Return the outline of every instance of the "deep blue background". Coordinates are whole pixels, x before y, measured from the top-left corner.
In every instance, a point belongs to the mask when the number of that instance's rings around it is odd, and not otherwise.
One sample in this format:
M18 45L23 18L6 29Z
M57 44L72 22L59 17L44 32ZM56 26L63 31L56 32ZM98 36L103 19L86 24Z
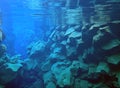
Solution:
M42 1L38 0L0 0L0 7L2 15L2 23L1 27L4 32L6 36L6 38L4 42L7 46L7 52L12 55L17 54L22 54L24 58L26 55L27 50L26 48L31 42L39 40L45 40L45 32L50 29L51 26L52 28L52 20L49 14L50 13L48 8L43 8L42 3L41 5Z

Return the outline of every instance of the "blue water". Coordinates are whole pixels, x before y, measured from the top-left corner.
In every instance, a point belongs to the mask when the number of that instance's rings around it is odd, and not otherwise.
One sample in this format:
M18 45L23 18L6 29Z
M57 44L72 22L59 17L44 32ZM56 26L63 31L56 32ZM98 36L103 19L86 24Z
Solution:
M5 32L6 38L4 42L7 46L8 47L7 52L11 54L11 55L20 53L24 57L26 57L26 53L27 49L26 48L31 42L39 40L45 40L45 37L44 32L47 32L45 31L50 29L49 28L53 25L51 20L50 17L48 8L43 8L43 5L39 5L42 0L21 0L1 0L0 3L0 7L2 15L2 23L1 27L4 32ZM51 22L51 24L48 23ZM47 15L44 15L45 14Z

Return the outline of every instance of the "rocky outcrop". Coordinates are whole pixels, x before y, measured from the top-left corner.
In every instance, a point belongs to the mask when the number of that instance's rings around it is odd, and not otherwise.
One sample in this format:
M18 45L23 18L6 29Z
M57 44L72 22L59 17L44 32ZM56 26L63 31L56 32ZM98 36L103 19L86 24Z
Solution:
M0 57L4 56L4 55L6 52L7 47L3 44L0 44Z
M18 76L18 72L20 72L20 70L23 66L23 61L21 60L20 59L19 55L18 55L11 57L10 57L6 55L4 55L4 56L0 58L0 70L1 68L0 72L1 76L0 77L0 84L1 86L5 86L12 82L15 78L16 80L17 74Z
M30 44L28 47L28 52L27 52L31 58L36 56L40 56L38 55L42 54L40 55L45 54L43 53L45 49L45 44L46 46L45 42L41 41L38 41L38 42Z
M120 26L120 22L117 15L113 14L114 11L117 11L115 4L119 6L116 2L111 0L112 1L107 0L102 2L98 0L92 1L86 1L80 0L78 7L74 7L70 8L71 4L69 2L73 0L68 0L67 4L69 4L68 6L66 5L68 9L64 10L66 12L64 15L63 20L65 20L64 25L55 27L51 33L47 42L41 44L41 42L37 42L31 45L28 49L28 54L33 61L35 61L36 65L30 65L34 67L35 71L39 70L39 74L37 74L38 77L42 77L44 83L44 87L47 88L51 87L54 88L94 88L98 87L99 88L103 87L108 88L119 88L120 86L119 80L120 80L119 74L120 72L119 67L120 59L119 51L120 53L120 36L119 38L120 32L119 30Z
M21 80L16 79L21 79L22 78L22 83L17 88L31 88L119 88L120 86L120 32L119 27L120 29L120 15L119 11L120 3L118 0L76 0L72 4L73 0L59 0L55 2L54 3L54 8L58 8L60 6L63 13L59 15L59 16L63 16L59 18L57 14L56 13L57 20L62 21L60 22L56 22L57 26L52 29L51 32L50 36L48 37L48 41L41 41L35 42L28 46L28 59L25 60L23 64L22 63L22 62L17 59L18 57L13 57L15 58L10 60L12 61L7 62L6 57L1 57L3 58L1 62L0 63L4 63L5 63L7 67L3 66L5 70L9 70L16 74L20 69L20 72L16 78L10 78L15 80L11 82L12 85L17 80L17 83L21 82ZM5 50L4 48L2 54L0 53L1 56ZM62 23L58 25L57 23ZM19 68L24 67L21 69ZM1 80L3 80L2 77ZM53 2L52 0L50 1ZM13 67L15 66L16 68Z
M120 60L119 56L120 44L119 38L116 33L111 31L116 30L111 27L111 25L116 25L120 27L120 23L118 22L108 22L110 23L100 24L98 26L97 22L96 24L88 25L81 27L79 26L81 25L74 25L67 28L65 29L67 30L60 29L56 32L52 33L52 37L50 36L51 41L49 40L46 44L45 48L49 49L49 51L45 54L44 55L46 56L44 61L39 61L43 63L40 64L41 66L40 70L44 73L43 80L44 80L45 88L52 87L56 88L58 87L63 88L67 87L72 88L79 88L85 86L85 88L94 87L101 87L103 86L107 88L112 87L119 87L119 73L118 73L120 70L118 69ZM62 38L58 33L59 30L59 33L62 33ZM82 85L84 84L88 83L87 84L89 85ZM35 58L34 56L31 58ZM114 69L112 68L116 68L116 70ZM50 45L46 45L49 44L50 42ZM40 60L35 59L38 61ZM51 77L48 79L46 78ZM39 51L41 51L40 48ZM45 51L46 50L42 51L45 52Z
M120 32L119 30L120 26L120 18L116 15L120 14L120 13L114 14L114 12L118 11L117 7L119 2L116 2L116 0L104 0L100 1L100 0L91 1L87 0L88 1L82 0L75 0L75 1L74 5L71 4L72 0L66 0L66 4L62 4L63 8L67 8L68 9L63 9L64 12L63 17L63 25L60 25L54 28L51 33L45 46L43 47L46 49L39 48L35 49L33 44L32 46L33 50L29 49L30 52L34 52L32 54L28 53L30 57L32 55L34 60L36 57L40 57L43 56L39 53L37 56L34 51L41 51L41 53L46 52L44 55L44 60L42 61L36 59L40 64L38 65L42 66L38 69L45 74L42 76L44 81L45 88L51 87L56 88L99 88L103 87L108 88L118 88L120 87L119 80L120 79L119 75L120 69L119 71L120 64L119 66L120 60L119 56L120 48L120 36L119 38ZM39 41L38 46L40 43ZM76 5L78 6L73 6Z

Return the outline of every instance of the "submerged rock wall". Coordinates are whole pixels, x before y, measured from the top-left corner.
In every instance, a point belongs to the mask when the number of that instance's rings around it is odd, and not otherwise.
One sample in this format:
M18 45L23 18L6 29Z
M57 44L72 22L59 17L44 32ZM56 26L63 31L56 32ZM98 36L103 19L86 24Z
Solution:
M44 73L44 78L43 76L44 83L46 88L51 84L51 87L54 83L54 88L107 88L119 88L120 86L119 79L120 79L119 75L120 71L119 69L120 57L120 39L119 34L120 36L120 30L119 32L120 25L119 8L120 4L118 1L112 0L101 0L103 1L98 0L90 1L80 0L78 7L68 8L66 11L65 17L66 23L62 26L56 27L52 33L51 34L47 43L48 44L47 48L49 48L49 52L51 52L47 54L47 57L43 63L41 69ZM73 0L68 0L70 5L70 1L73 2L71 1ZM49 81L47 78L49 78L50 77Z
M18 56L16 56L10 61L8 61L7 68L12 69L12 72L16 74L14 78L11 78L11 81L8 82L3 84L1 82L0 85L6 86L3 88L119 88L120 86L120 32L119 27L120 29L120 15L119 10L120 2L117 0L73 0L76 2L72 3L74 1L72 0L60 0L57 2L63 2L62 4L65 12L61 15L63 19L62 19L60 23L62 23L54 28L51 32L50 37L49 35L48 41L39 41L35 42L28 46L28 58L23 61L24 62L19 61ZM15 70L15 67L14 69L12 68L17 66L19 66L19 68Z
M80 0L78 6L74 6L69 2L72 2L72 0L68 0L67 5L64 5L68 9L64 9L65 13L63 15L63 19L64 21L62 25L56 26L51 33L49 37L47 42L42 44L41 43L37 43L36 47L39 46L45 45L43 50L43 48L39 49L41 50L34 49L35 56L31 57L30 53L30 59L33 59L37 61L35 62L39 62L39 66L36 65L36 67L39 67L39 71L41 71L41 75L38 76L42 77L42 79L44 84L44 88L98 88L119 88L120 86L120 76L119 78L120 70L119 71L120 64L120 35L120 30L119 32L120 25L119 8L116 8L120 6L118 1L112 0L101 0L103 1L98 0L90 1ZM33 49L29 50L29 52L34 52L31 50ZM41 51L45 53L41 55ZM72 5L74 7L69 7ZM116 12L116 14L113 13Z
M110 22L105 24L97 25L95 24L91 25L87 25L81 28L81 27L77 25L66 28L66 30L59 30L59 35L57 31L48 43L49 44L49 42L54 41L49 45L50 51L49 55L48 56L42 66L42 71L45 72L44 75L49 74L47 77L52 76L51 80L46 83L46 78L44 78L45 83L46 87L49 83L53 82L54 84L55 85L60 87L61 88L84 88L84 86L86 86L85 88L90 88L90 87L94 88L99 87L99 88L103 87L108 88L115 88L113 87L119 88L120 86L119 81L119 77L118 77L120 70L119 71L120 55L120 42L118 34L120 35L119 29L120 27L120 22ZM113 31L115 31L116 29L117 33ZM61 35L62 33L62 37L60 37ZM53 79L57 79L53 81Z

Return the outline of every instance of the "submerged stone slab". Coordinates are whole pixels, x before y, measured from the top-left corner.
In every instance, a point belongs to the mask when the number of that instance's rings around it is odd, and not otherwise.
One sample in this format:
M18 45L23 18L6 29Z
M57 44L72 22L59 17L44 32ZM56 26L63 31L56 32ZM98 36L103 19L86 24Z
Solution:
M45 88L56 88L56 86L54 82L49 82L46 86Z
M108 64L104 62L100 62L97 67L96 70L96 72L99 72L104 71L108 73L110 70Z
M71 33L75 31L76 30L72 27L68 29L67 30L65 33L65 35L69 35Z
M120 53L118 54L107 57L107 59L108 63L117 64L120 62Z
M69 38L77 38L82 36L81 32L73 31L75 32L72 32L69 36Z
M7 65L7 69L11 69L12 71L17 72L22 66L22 64L18 63L14 64L10 63L5 64Z
M114 39L112 40L103 46L102 45L102 49L107 50L109 50L115 47L120 45L120 41L118 39Z

